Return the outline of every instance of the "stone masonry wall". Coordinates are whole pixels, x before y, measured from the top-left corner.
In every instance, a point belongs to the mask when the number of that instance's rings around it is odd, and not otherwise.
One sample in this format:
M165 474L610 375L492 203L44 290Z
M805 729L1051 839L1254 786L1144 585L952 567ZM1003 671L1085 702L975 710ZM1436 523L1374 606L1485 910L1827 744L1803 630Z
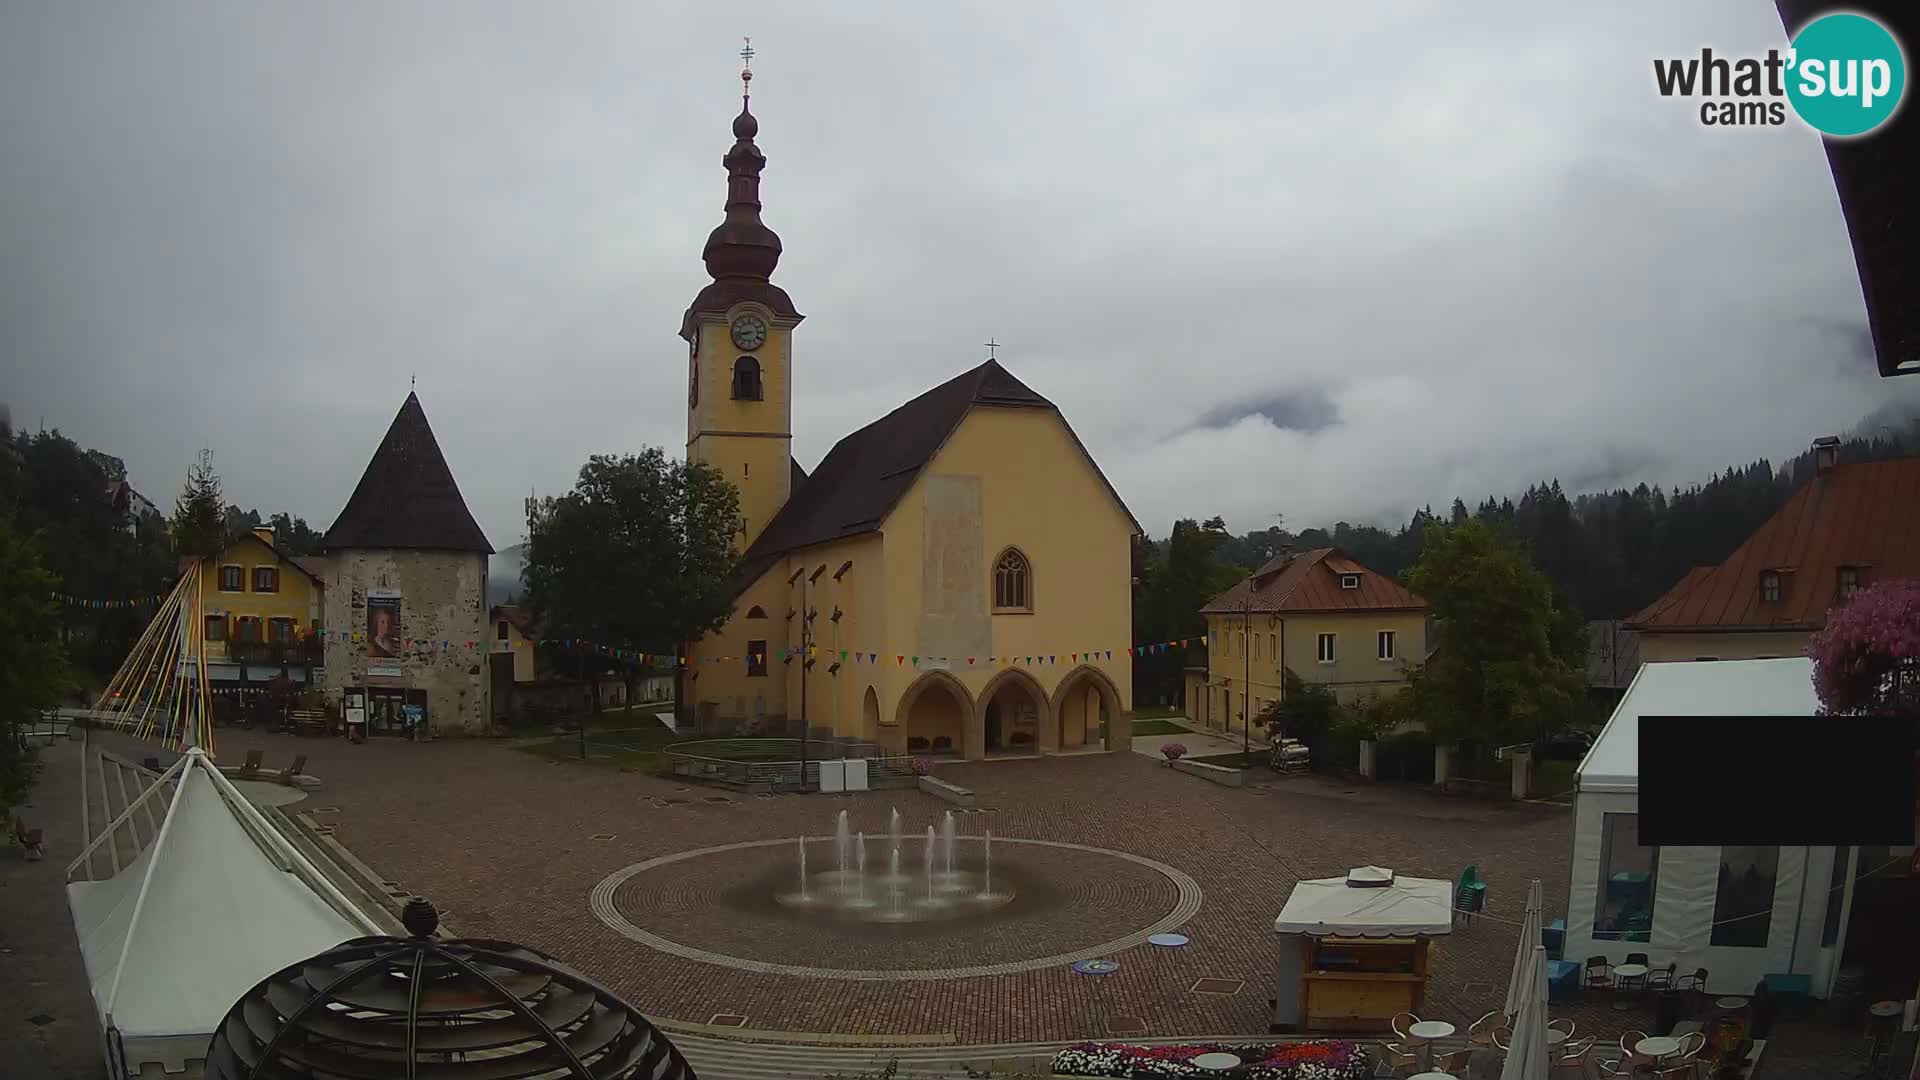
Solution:
M486 734L490 728L487 669L486 557L474 552L349 549L330 553L325 594L325 627L330 631L347 631L345 640L331 632L326 642L324 687L335 692L350 686L404 686L428 691L428 730L440 734ZM406 673L400 677L368 676L368 663L396 663L382 658L369 658L365 638L368 592L386 589L400 593L401 638L407 643L399 662Z

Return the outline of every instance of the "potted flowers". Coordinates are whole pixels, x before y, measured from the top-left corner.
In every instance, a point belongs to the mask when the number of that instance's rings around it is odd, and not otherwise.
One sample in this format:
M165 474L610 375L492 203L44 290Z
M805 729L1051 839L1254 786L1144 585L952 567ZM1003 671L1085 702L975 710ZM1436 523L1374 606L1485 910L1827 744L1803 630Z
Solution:
M914 758L911 762L911 770L914 776L919 777L924 777L931 774L931 762L924 758Z
M1167 760L1169 767L1186 754L1187 749L1182 743L1165 743L1159 750Z
M1130 1079L1137 1077L1197 1078L1222 1075L1192 1063L1206 1053L1231 1053L1243 1063L1235 1072L1247 1080L1365 1080L1373 1075L1373 1062L1358 1044L1336 1040L1305 1040L1296 1042L1240 1045L1205 1043L1164 1046L1139 1046L1116 1043L1079 1043L1055 1055L1051 1070L1057 1075Z

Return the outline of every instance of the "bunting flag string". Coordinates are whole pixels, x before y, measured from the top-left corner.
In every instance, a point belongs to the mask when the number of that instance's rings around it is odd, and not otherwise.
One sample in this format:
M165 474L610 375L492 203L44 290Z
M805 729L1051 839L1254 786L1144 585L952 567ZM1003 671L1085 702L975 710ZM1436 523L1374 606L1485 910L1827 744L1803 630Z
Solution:
M155 595L139 595L121 598L85 598L57 592L49 593L50 598L67 606L93 610L110 610L131 609L152 606L161 602L166 598L165 594Z

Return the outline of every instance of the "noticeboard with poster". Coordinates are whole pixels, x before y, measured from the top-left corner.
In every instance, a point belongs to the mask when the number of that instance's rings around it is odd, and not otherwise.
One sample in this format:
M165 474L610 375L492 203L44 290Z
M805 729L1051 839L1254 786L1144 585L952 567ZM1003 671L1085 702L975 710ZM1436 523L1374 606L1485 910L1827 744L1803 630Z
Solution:
M382 658L399 658L402 654L401 618L401 598L399 592L383 591L369 591L366 603L367 624L366 628L367 656Z

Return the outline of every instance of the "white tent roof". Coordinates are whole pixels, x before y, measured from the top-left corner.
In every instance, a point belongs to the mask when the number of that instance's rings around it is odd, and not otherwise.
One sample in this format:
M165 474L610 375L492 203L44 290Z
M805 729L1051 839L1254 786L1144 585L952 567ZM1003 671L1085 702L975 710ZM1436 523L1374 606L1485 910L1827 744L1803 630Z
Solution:
M191 750L165 776L178 783L155 839L138 857L106 881L71 881L66 890L99 1015L129 1039L211 1034L223 1016L244 993L272 972L355 938L381 932L373 922L343 915L308 884L319 873L224 779L201 751ZM166 799L165 783L155 783L150 798Z
M1579 791L1633 793L1638 791L1639 719L1643 716L1711 716L1715 715L1804 716L1819 713L1820 706L1812 684L1813 662L1805 656L1781 659L1643 663L1626 693L1577 770Z
M1350 887L1347 877L1303 880L1296 885L1274 924L1277 933L1343 937L1405 937L1447 934L1453 929L1452 883L1445 880L1392 876L1392 871L1368 866L1352 872L1357 879L1378 879L1383 875L1393 877L1390 886Z

